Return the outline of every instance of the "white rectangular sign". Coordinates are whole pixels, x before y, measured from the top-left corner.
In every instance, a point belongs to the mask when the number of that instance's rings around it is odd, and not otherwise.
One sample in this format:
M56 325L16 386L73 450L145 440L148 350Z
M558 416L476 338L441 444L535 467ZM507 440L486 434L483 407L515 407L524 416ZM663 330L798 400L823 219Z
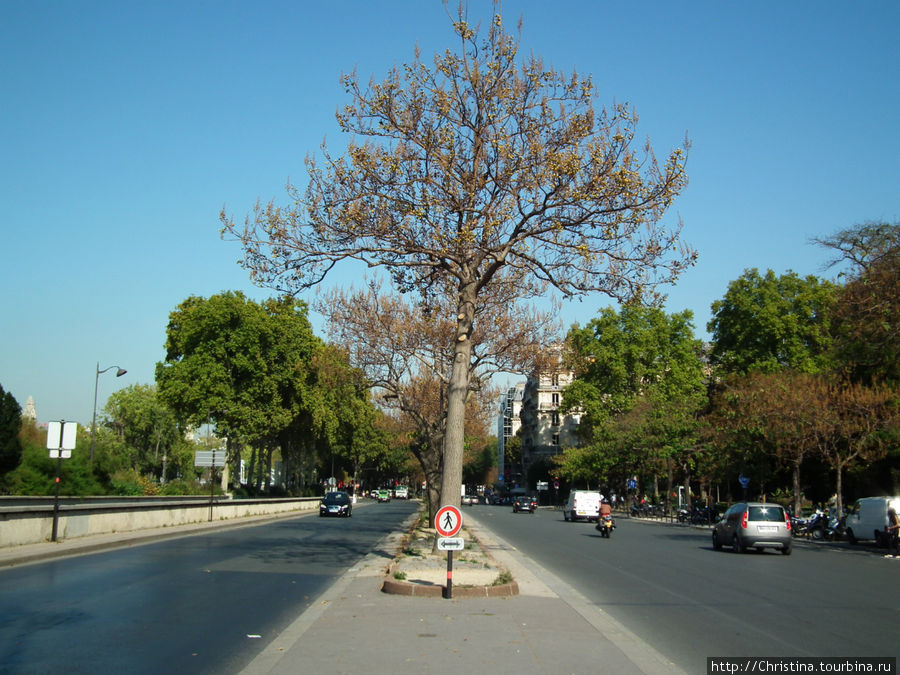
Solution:
M438 539L437 546L438 550L448 551L464 550L465 542L462 537L442 537Z
M63 449L66 450L71 450L75 449L76 442L77 422L56 421L48 423L47 440L47 448L53 450Z
M196 451L194 466L197 467L206 467L221 468L225 466L226 460L226 450L219 450L217 451Z

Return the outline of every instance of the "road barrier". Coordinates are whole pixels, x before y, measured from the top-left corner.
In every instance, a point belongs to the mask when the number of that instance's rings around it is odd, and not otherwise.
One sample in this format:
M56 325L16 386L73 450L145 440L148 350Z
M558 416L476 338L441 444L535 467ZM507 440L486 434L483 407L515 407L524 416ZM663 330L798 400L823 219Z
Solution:
M278 515L315 509L320 501L320 497L255 499L215 499L211 509L209 498L146 498L123 500L112 498L101 500L74 499L60 502L56 537L62 539L175 526L217 520L229 520L255 516ZM51 540L54 517L52 500L0 500L0 548L39 543Z

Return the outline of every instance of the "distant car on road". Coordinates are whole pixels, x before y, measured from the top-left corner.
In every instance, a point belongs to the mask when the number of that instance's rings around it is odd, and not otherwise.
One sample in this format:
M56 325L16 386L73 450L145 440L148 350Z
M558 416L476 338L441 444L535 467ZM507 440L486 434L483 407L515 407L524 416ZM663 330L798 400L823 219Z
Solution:
M394 498L401 499L408 499L409 497L408 486L396 486L394 489L394 495L393 493Z
M534 513L537 508L537 501L534 497L523 495L518 495L513 502L513 513L522 512L527 512Z
M724 545L731 546L735 553L745 553L750 547L760 551L766 548L776 548L786 555L791 553L792 537L790 520L782 506L778 504L755 502L739 502L730 507L722 518L714 526L712 533L712 544L714 549L719 550Z
M337 491L339 492L331 492L325 495L321 501L319 511L320 517L329 516L340 516L351 517L352 513L352 502L350 496L345 492Z
M480 502L478 495L464 495L461 499L461 503L464 505L472 505L476 504Z
M377 497L376 498L378 502L389 502L391 499L391 491L387 489L379 489L377 493Z

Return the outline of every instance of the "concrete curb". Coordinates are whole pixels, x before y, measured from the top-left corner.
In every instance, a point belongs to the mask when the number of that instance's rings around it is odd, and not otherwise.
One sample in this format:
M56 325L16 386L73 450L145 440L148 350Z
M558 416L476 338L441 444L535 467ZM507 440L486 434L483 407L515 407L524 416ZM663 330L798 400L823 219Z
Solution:
M397 595L421 597L445 597L446 585L440 585L408 582L391 578L393 567L383 582L381 591L385 593ZM518 584L514 581L510 583L486 586L460 586L454 585L452 592L453 598L510 597L519 594Z

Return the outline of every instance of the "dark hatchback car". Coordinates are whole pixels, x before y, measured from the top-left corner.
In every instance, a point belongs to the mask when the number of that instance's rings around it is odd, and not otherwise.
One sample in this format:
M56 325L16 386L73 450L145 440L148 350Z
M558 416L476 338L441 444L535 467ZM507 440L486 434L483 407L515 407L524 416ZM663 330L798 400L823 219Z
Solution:
M319 511L320 517L329 516L342 516L351 517L352 513L352 504L350 496L345 492L331 492L325 495L321 501Z
M527 512L534 513L537 508L537 501L534 497L526 496L517 496L513 502L513 512Z
M753 547L759 551L765 548L774 548L789 556L792 549L792 537L790 520L783 507L777 504L754 502L748 503L742 502L734 504L714 526L712 533L712 544L714 549L721 549L723 545L731 546L734 552L742 553Z

